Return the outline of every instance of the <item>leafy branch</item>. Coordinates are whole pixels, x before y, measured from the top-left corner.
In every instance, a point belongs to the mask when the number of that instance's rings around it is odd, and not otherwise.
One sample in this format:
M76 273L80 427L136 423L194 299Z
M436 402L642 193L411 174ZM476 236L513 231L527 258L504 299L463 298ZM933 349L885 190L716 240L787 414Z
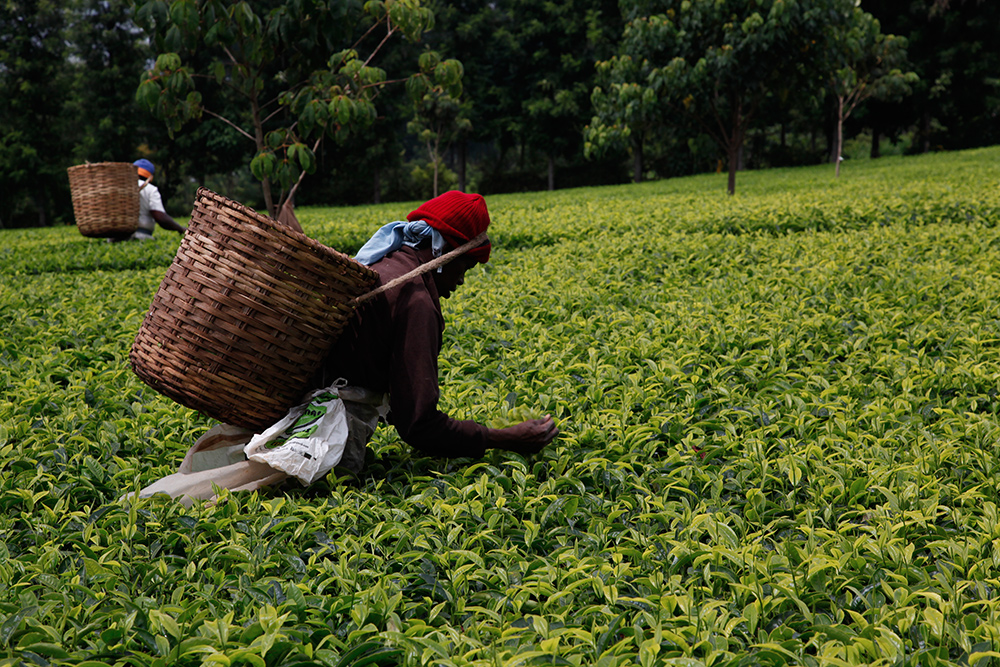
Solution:
M159 52L154 66L144 74L135 98L166 123L171 135L204 113L221 121L254 143L255 154L250 163L252 174L261 181L265 207L274 216L302 182L303 174L315 172L315 153L325 137L338 142L370 126L377 116L374 101L382 87L402 79L389 80L383 70L372 65L397 35L415 42L433 25L433 14L417 0L372 0L353 10L333 0L286 4L267 11L256 9L247 2L226 3L219 0L137 0L137 21L152 38ZM362 56L361 46L377 35L378 42ZM208 98L209 91L198 88L213 81L219 92ZM334 56L318 61L312 54L333 52ZM273 194L273 184L280 186L281 195ZM362 26L361 35L355 35L355 26Z

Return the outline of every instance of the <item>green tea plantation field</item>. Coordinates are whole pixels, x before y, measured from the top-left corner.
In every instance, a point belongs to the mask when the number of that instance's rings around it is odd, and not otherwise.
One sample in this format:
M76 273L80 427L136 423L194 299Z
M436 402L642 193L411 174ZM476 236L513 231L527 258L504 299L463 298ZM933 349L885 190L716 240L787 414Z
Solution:
M443 409L493 426L547 413L557 418L562 435L552 446L530 459L495 451L482 460L422 458L385 425L377 431L363 476L230 495L188 508L171 499L118 500L176 469L188 447L214 422L153 392L130 371L127 352L180 240L162 229L147 243L111 244L83 237L72 227L0 232L0 665L272 667L377 665L576 666L999 665L1000 647L1000 148L845 163L838 179L830 166L740 173L736 197L725 195L725 174L615 187L488 197L495 253L444 306L447 325L441 363ZM405 218L413 203L299 210L307 234L351 254L383 223Z

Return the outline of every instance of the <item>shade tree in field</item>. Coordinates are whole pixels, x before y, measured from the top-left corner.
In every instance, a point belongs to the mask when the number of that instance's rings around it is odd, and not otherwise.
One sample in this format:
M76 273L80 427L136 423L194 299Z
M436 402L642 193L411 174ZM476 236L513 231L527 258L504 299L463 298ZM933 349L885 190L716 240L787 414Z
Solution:
M422 76L411 77L407 82L407 89L413 109L413 116L407 126L409 132L415 135L426 148L433 172L432 186L433 198L439 194L439 173L442 166L442 154L453 141L468 133L472 125L465 115L461 98L463 69L462 64L454 59L442 60L436 52L426 52L420 56L419 63Z
M598 156L613 148L627 146L631 153L632 161L633 182L641 182L644 171L644 150L647 137L664 122L663 105L652 87L643 83L651 76L649 60L624 54L597 63L599 85L594 88L591 99L595 115L584 129L584 153L589 157Z
M905 38L882 34L878 20L859 8L852 8L850 20L834 25L834 33L829 39L831 64L828 79L829 90L836 101L836 125L834 159L835 175L839 177L843 143L843 129L845 121L860 103L872 98L883 100L898 99L910 93L910 85L919 79L913 71L904 71L907 65Z
M501 159L484 158L480 169L489 173L502 171L503 154L511 148L512 125L509 120L517 116L514 92L517 85L514 52L516 45L511 32L510 19L501 2L484 3L471 0L427 0L435 15L435 25L425 36L426 43L443 57L456 59L463 64L463 91L469 106L464 112L471 125L471 133L458 138L453 144L459 188L464 190L468 181L468 144L475 142L494 145Z
M471 177L478 187L492 192L556 187L559 169L568 167L564 183L587 177L575 168L589 164L583 160L581 133L591 115L589 97L594 84L594 61L612 56L621 30L620 14L615 0L567 0L558 3L529 0L499 0L487 3L458 0L429 0L435 14L435 28L426 36L429 43L444 56L460 60L464 67L463 87L472 131L454 144L454 159L461 184L469 146L478 172Z
M514 0L510 3L513 36L517 45L518 79L522 84L514 90L520 95L524 126L521 135L528 148L545 156L547 188L551 190L555 188L557 160L573 160L582 155L580 138L586 124L592 115L590 99L595 75L594 63L613 54L617 40L621 33L621 17L616 3L608 0L568 0L557 3L532 0Z
M803 89L808 89L824 66L824 39L831 33L830 22L840 20L848 13L837 9L854 5L850 0L687 0L623 0L622 5L627 21L621 42L619 62L630 57L632 81L619 87L621 94L611 100L612 112L605 116L622 122L642 98L632 92L637 85L640 91L649 90L675 114L686 114L716 141L728 164L728 193L734 193L740 154L749 130L762 103L775 90L800 82ZM614 125L598 117L590 136L596 141L602 140L601 128ZM658 123L672 122L665 114Z
M220 0L136 0L136 20L152 36L158 56L154 66L145 73L135 96L174 131L204 114L221 120L253 143L255 154L249 167L261 183L265 207L272 216L293 195L304 174L315 170L317 148L324 138L342 141L369 125L377 118L376 100L382 88L390 82L386 72L375 66L375 60L395 38L416 41L433 23L433 15L416 0L390 0L361 3L348 0L306 0L290 3L272 1L227 3ZM219 108L208 107L203 89L214 86L222 91ZM272 189L275 183L281 188L276 197Z

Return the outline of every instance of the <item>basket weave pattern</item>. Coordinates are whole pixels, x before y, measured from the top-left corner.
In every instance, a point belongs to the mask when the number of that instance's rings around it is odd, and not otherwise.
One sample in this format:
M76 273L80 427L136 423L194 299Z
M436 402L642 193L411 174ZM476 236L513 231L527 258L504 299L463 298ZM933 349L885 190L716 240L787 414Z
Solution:
M137 230L140 206L137 173L133 164L121 162L101 162L74 166L67 169L75 218L79 232L87 237L103 237L133 232Z
M328 349L342 331L354 309L349 301L371 289L378 274L352 259L206 188L199 188L186 234L136 337L129 357L134 371L148 385L181 404L228 424L258 429L273 424L301 399Z

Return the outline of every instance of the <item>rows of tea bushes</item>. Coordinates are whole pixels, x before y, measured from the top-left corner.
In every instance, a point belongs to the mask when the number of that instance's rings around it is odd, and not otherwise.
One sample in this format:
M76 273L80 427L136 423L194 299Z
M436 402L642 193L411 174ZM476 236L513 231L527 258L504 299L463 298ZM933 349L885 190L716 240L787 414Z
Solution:
M560 439L534 458L494 452L481 460L422 458L386 426L377 431L363 476L239 494L187 508L170 499L118 500L176 468L188 447L212 422L148 390L127 368L128 348L179 241L170 233L144 244L104 244L65 228L0 233L0 665L126 666L458 665L495 666L989 665L1000 663L1000 231L1000 148L845 165L839 180L826 168L746 173L729 199L722 174L611 188L491 197L495 253L445 305L447 328L441 362L444 407L453 415L499 426L535 414L557 417ZM310 236L350 253L381 223L406 216L414 204L299 210L299 218Z

